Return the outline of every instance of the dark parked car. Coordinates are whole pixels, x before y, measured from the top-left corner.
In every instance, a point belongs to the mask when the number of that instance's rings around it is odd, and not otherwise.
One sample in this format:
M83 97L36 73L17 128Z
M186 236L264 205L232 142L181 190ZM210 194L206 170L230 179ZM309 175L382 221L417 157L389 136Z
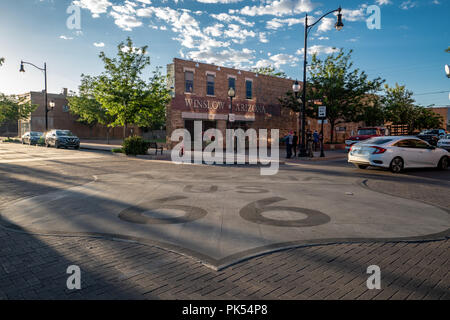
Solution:
M418 138L423 140L431 144L432 145L436 146L439 139L443 137L445 134L445 130L441 129L431 129L427 130L423 130L419 135L417 135Z
M71 147L77 149L79 149L80 145L80 141L78 137L74 135L71 131L67 130L52 130L48 132L47 131L45 138L45 143L46 147L54 146L56 148L60 148L62 147L67 148Z
M28 144L30 145L37 144L39 140L43 135L43 133L41 132L36 132L32 131L30 132L26 132L22 137L22 144Z

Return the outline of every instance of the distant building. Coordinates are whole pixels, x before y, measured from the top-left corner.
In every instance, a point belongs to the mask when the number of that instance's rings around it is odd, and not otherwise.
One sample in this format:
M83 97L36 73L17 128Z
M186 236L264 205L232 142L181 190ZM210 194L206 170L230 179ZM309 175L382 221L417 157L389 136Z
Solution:
M107 133L106 127L101 125L96 125L90 126L77 121L77 116L71 113L68 105L67 96L68 93L65 87L60 94L48 93L48 104L51 101L55 103L55 107L48 112L48 130L55 129L63 129L72 131L76 135L81 138L88 139L106 139ZM30 92L21 95L25 100L37 105L37 109L33 111L29 119L19 121L18 126L18 134L21 135L28 131L36 131L45 132L45 96L44 92ZM118 127L110 129L110 139L121 139L123 135L123 128ZM135 128L128 128L128 134L137 133Z
M432 107L432 110L443 117L443 123L442 128L446 130L446 131L450 131L450 106L435 106L437 107Z

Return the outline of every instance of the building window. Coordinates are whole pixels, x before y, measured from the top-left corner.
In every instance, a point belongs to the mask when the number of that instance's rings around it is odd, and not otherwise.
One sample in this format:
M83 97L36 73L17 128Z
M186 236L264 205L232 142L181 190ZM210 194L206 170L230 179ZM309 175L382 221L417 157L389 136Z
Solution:
M185 74L185 92L190 93L194 92L193 91L194 77L194 73L191 71L186 71Z
M215 79L214 75L207 74L207 95L214 96L214 91Z
M232 89L236 90L235 83L235 78L230 77L229 79L228 77L228 89L230 88L234 88Z
M252 99L252 81L248 80L246 80L246 99Z

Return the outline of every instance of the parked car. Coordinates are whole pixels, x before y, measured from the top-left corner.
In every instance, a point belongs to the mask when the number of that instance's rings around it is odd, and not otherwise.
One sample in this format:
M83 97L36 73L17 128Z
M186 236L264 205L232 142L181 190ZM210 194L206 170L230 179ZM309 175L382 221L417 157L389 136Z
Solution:
M397 173L402 171L406 168L431 167L437 167L444 170L448 168L450 159L450 153L443 149L437 148L418 138L413 136L386 136L373 138L353 145L348 155L348 162L352 163L360 169L364 169L370 166L389 168L392 172Z
M22 143L23 144L28 144L30 145L37 144L39 140L43 135L43 133L42 132L30 131L31 132L27 132L21 137Z
M48 132L47 131L45 138L45 143L46 147L47 147L53 146L57 148L66 147L64 148L72 147L76 149L79 149L80 145L80 141L78 137L74 135L71 131L67 130L52 130Z
M436 146L439 139L443 137L446 133L445 134L445 130L441 129L429 129L427 130L423 130L417 137L435 146Z
M450 134L445 134L437 143L437 147L440 148L445 149L450 152Z
M356 135L349 137L345 142L346 146L345 147L346 150L350 150L351 146L362 141L375 137L380 136L385 136L387 132L387 129L383 127L366 127L364 128L359 128Z

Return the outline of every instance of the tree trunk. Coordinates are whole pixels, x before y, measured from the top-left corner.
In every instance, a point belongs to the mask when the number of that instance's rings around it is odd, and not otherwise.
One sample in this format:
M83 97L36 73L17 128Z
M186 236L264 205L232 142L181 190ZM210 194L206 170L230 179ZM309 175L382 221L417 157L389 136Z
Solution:
M334 132L335 120L330 120L330 143L334 143Z
M127 123L124 123L123 130L123 139L127 138L126 137Z

